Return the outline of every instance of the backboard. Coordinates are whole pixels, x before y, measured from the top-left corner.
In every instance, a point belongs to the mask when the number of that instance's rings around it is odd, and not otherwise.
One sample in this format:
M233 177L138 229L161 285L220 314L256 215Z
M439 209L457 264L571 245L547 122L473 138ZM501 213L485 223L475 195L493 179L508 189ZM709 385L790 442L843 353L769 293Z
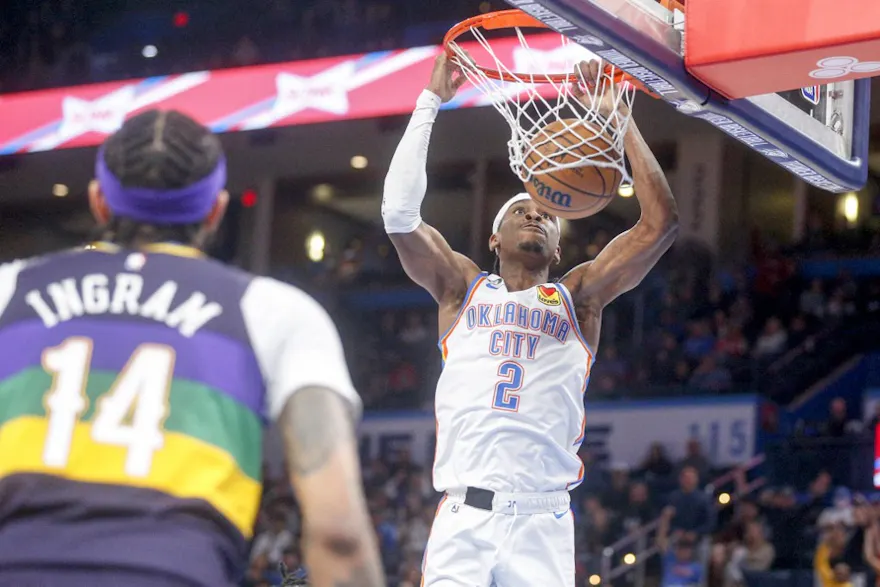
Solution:
M869 125L870 79L854 79L785 92L765 94L739 99L728 99L690 74L685 64L684 13L665 6L676 2L653 0L506 0L509 4L526 12L641 82L655 94L684 114L707 121L812 185L831 192L844 192L861 188L866 183Z

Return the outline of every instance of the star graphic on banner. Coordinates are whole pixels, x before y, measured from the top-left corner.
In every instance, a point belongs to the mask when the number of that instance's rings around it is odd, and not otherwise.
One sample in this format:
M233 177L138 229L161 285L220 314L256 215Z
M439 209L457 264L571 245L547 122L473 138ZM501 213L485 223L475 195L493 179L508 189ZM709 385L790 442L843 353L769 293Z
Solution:
M111 134L120 128L130 113L163 101L189 90L206 82L210 77L209 72L194 72L177 76L171 76L160 83L150 84L145 88L144 83L152 80L144 80L136 83L116 84L121 86L104 95L91 99L85 99L68 95L61 100L61 120L55 131L33 142L27 150L31 152L50 150L56 148L64 143L91 132Z
M61 103L62 119L57 131L33 143L28 150L32 152L50 150L67 141L89 132L97 132L105 134L111 134L121 127L135 100L136 91L133 85L127 85L119 89L93 100L87 100L71 96L65 96Z
M279 73L276 78L277 96L272 111L273 118L279 119L310 108L320 110L337 115L345 115L349 109L348 90L351 79L355 73L355 62L348 61L311 77L306 77L288 73Z
M59 134L66 136L75 136L89 132L97 132L110 135L121 127L135 98L135 88L130 85L92 101L82 99L67 95L62 101L62 114L63 118Z

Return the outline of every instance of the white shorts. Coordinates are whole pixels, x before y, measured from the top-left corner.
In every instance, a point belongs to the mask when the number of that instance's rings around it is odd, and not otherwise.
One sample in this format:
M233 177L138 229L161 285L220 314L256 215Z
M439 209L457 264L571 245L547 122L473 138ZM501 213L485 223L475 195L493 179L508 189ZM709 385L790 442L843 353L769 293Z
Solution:
M491 511L465 505L463 492L448 492L439 505L425 552L422 587L575 587L574 524L568 492L533 494L495 494Z

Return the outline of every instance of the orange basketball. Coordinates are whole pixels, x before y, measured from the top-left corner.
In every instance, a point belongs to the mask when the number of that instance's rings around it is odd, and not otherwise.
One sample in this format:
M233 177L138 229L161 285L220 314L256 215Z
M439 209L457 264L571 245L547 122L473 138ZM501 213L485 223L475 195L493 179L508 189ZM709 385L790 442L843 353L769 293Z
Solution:
M586 162L582 166L536 174L525 184L525 189L533 199L548 211L560 217L570 219L583 218L596 214L607 206L616 194L623 176L617 169L597 167ZM542 160L538 154L531 152L526 160L527 168L537 164L537 171L552 166L554 162L558 164L582 160L609 147L609 142L605 137L599 136L583 123L572 119L554 122L544 127L532 141L533 148L550 160ZM560 153L557 144L573 146L571 153Z

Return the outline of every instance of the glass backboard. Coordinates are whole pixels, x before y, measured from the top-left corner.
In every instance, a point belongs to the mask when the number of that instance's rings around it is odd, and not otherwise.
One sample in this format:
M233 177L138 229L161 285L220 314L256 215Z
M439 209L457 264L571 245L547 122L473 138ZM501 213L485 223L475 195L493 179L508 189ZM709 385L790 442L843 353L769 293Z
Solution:
M867 179L870 79L861 79L729 101L689 74L684 63L684 16L680 11L667 9L655 0L506 0L510 4L533 16L641 81L662 98L684 114L707 121L812 185L831 192L844 192L861 188Z

